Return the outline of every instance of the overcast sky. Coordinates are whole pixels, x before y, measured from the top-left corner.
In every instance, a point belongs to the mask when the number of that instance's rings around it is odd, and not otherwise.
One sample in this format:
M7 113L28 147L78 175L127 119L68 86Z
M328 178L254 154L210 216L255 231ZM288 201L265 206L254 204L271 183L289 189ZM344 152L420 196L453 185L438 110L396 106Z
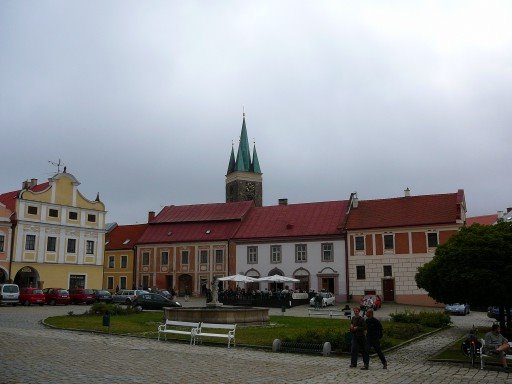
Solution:
M18 189L26 178L47 179L57 171L49 162L61 160L81 183L79 190L91 200L98 192L108 211L107 221L126 224L146 222L148 210L160 211L163 206L225 201L225 176L233 140L237 148L244 107L249 139L255 142L263 175L264 205L273 205L284 196L292 203L346 199L356 190L360 199L400 197L408 186L413 195L457 192L460 187L465 190L469 216L489 214L512 206L512 50L512 1L122 1L5 1L0 1L0 193Z

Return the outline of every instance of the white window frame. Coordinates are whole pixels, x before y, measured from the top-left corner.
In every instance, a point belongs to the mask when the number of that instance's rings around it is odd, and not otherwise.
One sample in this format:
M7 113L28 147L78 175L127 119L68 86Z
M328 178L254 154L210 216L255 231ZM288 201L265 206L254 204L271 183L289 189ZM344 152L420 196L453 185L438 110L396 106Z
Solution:
M86 254L90 255L94 255L95 246L95 242L92 240L86 240Z
M384 252L391 253L393 253L395 248L395 238L393 233L384 233L383 236L383 248ZM388 248L386 246L386 238L388 238L391 237L392 245L392 247Z
M2 234L0 234L0 252L4 252L5 244L5 236Z
M280 245L271 245L270 248L270 258L271 258L270 262L273 264L280 264L282 261L282 246Z
M25 239L25 250L28 251L34 251L36 246L36 241L37 239L35 234L26 234ZM29 238L30 236L30 240L29 242Z
M57 246L57 237L53 236L48 236L47 238L46 251L49 252L56 252ZM49 249L49 243L50 239L54 239L54 248L53 250Z
M215 252L215 264L223 264L224 262L224 249L216 249Z
M121 255L120 262L120 268L124 269L128 268L128 256L126 255ZM124 267L123 265L124 263Z
M181 253L181 264L184 265L188 265L190 261L190 254L189 250L181 250L180 255Z
M307 244L302 244L304 243L300 244L296 244L295 247L295 262L298 263L303 263L307 262Z
M426 235L427 244L427 248L430 250L436 249L439 245L439 235L437 231L428 231ZM436 237L436 245L434 246L430 246L429 242L429 238L431 235L435 235Z
M149 266L150 264L150 253L148 252L142 252L141 264L144 266Z
M115 256L111 255L109 256L108 257L108 268L111 269L115 268Z
M258 262L258 247L256 246L248 246L247 249L247 264L257 264Z
M334 244L332 243L322 243L321 245L322 251L321 249L322 257L322 262L333 262L334 260ZM331 249L326 249L329 248Z
M69 238L67 239L66 248L66 253L76 254L77 252L77 239L73 238ZM72 251L69 250L72 243L74 244L74 250Z
M120 289L127 289L127 277L125 276L120 276Z
M365 251L365 236L363 235L355 235L354 238L354 249L356 253L364 253ZM362 238L362 248L360 249L358 249L358 243L357 239L360 238Z
M112 290L114 289L114 276L107 276L107 289Z
M199 252L199 260L200 264L208 264L209 256L209 250L205 249L200 249ZM203 259L203 256L205 256L205 259Z
M166 266L170 265L169 264L169 251L162 251L161 254L161 265ZM164 255L166 255L166 261L164 264Z

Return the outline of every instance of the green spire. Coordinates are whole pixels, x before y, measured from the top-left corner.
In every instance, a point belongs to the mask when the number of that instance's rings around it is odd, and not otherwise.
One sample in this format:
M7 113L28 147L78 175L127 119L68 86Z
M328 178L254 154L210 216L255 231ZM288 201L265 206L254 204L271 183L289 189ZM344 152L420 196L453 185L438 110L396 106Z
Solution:
M261 171L259 163L255 145L254 143L253 152L253 157L251 165L251 171L255 173L260 173L261 175Z
M243 171L249 171L251 164L251 159L248 139L245 118L245 112L243 115L243 121L241 133L240 137L239 152L238 150L239 155L237 157L237 165L238 163L240 154L241 154L244 168ZM241 169L236 169L239 170Z
M235 158L233 144L232 142L232 148L230 157L228 167L227 174L234 172L235 168Z
M238 152L236 158L235 171L246 171L243 159L242 151L242 147L241 143L239 143Z

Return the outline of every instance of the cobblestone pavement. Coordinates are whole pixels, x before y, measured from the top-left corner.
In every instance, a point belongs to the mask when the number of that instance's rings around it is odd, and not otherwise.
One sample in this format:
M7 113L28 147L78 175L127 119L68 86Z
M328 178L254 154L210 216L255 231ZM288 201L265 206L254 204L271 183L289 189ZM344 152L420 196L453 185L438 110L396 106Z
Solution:
M493 369L485 370L454 364L428 362L427 358L459 336L462 328L489 325L492 321L481 313L472 312L469 316L453 318L455 327L436 334L387 354L388 370L382 370L379 360L371 359L369 371L350 369L348 358L287 354L276 354L266 351L238 347L230 350L224 347L198 346L170 342L55 330L46 328L38 321L52 315L64 314L72 310L77 314L85 310L84 306L46 307L0 307L0 383L76 383L84 381L91 383L233 383L338 383L353 382L376 383L512 383L512 375ZM289 309L285 315L307 315L307 307ZM377 317L386 318L386 310L376 312ZM196 305L195 300L184 305ZM272 315L281 312L276 310L271 310Z

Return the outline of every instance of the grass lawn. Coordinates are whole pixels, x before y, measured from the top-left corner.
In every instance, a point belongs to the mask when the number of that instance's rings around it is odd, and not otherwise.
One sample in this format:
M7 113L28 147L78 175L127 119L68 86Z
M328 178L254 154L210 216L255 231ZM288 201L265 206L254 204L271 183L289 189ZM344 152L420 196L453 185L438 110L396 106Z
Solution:
M237 344L267 347L271 347L273 340L277 338L286 341L296 341L322 343L329 340L335 349L343 349L345 345L350 323L347 319L316 318L304 317L270 316L270 324L263 326L241 326L237 328L236 337ZM111 322L110 333L115 334L127 334L142 337L157 338L157 327L163 320L163 312L143 312L134 314L111 316ZM52 317L46 319L45 323L58 328L67 329L75 329L109 333L109 328L102 325L102 315L87 315L83 314ZM410 339L433 330L432 328L414 326L410 324L400 324L383 321L384 337L381 344L385 347L392 347ZM177 335L168 335L169 340L176 339L189 340L189 337ZM220 344L226 342L222 340L211 340Z

